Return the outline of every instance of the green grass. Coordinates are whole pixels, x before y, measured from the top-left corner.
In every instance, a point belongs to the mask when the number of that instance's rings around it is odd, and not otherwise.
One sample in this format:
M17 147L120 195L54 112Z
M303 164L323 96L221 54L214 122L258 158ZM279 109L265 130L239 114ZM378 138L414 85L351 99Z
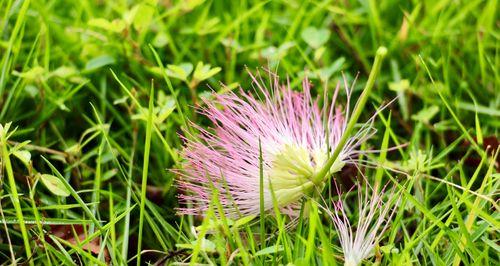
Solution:
M222 207L216 196L205 218L176 215L177 200L176 175L168 169L178 169L182 160L182 141L178 134L196 133L189 121L206 127L210 123L193 108L213 90L221 94L239 87L251 91L247 68L254 73L259 66L274 69L297 90L306 74L313 80L315 95L333 89L344 75L351 81L359 74L353 97L359 97L368 80L377 48L384 45L389 50L370 94L358 121L364 121L373 115L376 108L397 97L395 102L378 115L375 123L378 133L363 148L384 150L365 158L389 168L400 169L404 174L380 167L363 169L368 180L379 188L387 183L397 188L401 196L400 205L374 254L364 263L435 265L500 265L498 194L500 183L498 151L497 147L500 124L500 33L498 29L498 1L455 1L445 0L423 1L366 0L360 1L89 1L53 1L0 0L0 123L4 128L11 122L10 130L0 132L0 264L23 263L35 265L180 263L264 265L270 264L321 265L343 264L343 257L332 221L324 209L331 209L330 185L317 200L305 201L299 217L292 221L277 208L264 217L251 217L233 221L222 215ZM348 214L355 220L356 206L351 204Z

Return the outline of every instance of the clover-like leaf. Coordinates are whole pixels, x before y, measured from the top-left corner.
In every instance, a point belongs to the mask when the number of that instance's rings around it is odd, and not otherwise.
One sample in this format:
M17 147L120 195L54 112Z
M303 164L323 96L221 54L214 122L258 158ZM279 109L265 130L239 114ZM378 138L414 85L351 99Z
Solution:
M222 70L221 69L220 67L216 67L212 68L210 64L205 64L200 61L197 65L193 75L194 80L198 81L202 81L207 79L213 76Z
M314 27L307 27L302 31L301 36L304 41L311 47L315 49L319 48L327 42L330 36L330 31L327 29L318 29Z
M39 177L42 182L49 191L55 195L59 196L66 197L70 195L70 191L66 188L64 184L58 177L48 174L43 174L39 175Z
M189 76L193 69L193 65L190 63L182 63L178 65L172 65L174 64L167 65L166 74L171 77L179 79L183 81L187 81L187 77Z
M163 47L167 45L169 41L167 34L163 32L159 32L154 38L152 42L152 45L159 48Z
M146 29L150 24L152 20L154 14L156 10L157 1L155 0L147 0L140 4L139 4L135 14L134 13L133 25L136 30L141 31Z

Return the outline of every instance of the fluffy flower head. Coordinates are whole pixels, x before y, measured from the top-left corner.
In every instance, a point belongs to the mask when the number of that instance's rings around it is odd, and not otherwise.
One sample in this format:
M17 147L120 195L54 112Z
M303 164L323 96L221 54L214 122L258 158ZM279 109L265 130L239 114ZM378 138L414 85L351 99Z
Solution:
M369 195L370 188L368 186L364 191L358 184L358 201L357 222L353 225L349 220L346 213L345 202L341 199L334 203L334 212L329 212L339 237L341 247L343 251L345 261L344 265L349 266L354 266L361 265L362 261L370 256L381 237L393 215L396 209L394 208L398 201L397 194L392 191L388 193L388 200L384 202L383 198L384 192L378 192L374 191Z
M209 206L214 188L219 191L219 200L224 209L225 214L231 217L250 215L258 215L260 211L260 174L262 169L264 182L264 209L271 210L276 202L281 209L293 212L297 208L300 199L322 183L312 179L323 168L345 131L349 112L350 90L344 81L344 85L347 95L346 110L335 104L340 87L339 83L332 98L323 97L324 101L323 107L319 108L318 99L311 96L311 85L306 78L302 83L302 90L298 92L292 90L289 84L280 84L278 76L271 73L269 90L260 76L252 76L256 96L241 91L239 96L232 92L224 95L215 94L215 100L205 102L206 106L200 112L212 121L213 128L206 130L199 127L200 135L196 138L187 139L184 154L186 161L180 173L179 185L183 193L180 197L181 203L192 206L179 209L180 213L191 214L203 214ZM352 162L359 152L358 146L374 133L371 123L367 123L350 138L342 148L340 154L327 172L330 175L341 170L344 164Z

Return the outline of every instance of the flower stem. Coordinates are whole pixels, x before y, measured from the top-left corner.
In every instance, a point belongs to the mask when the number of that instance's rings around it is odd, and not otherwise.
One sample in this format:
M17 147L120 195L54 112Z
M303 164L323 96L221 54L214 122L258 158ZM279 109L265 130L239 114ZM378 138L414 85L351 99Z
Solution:
M335 149L332 155L325 164L323 168L314 176L313 176L312 180L315 184L319 184L322 181L329 176L330 169L339 155L350 136L353 129L362 112L372 90L377 76L380 71L382 64L384 58L387 53L387 48L382 46L378 48L376 54L371 72L370 73L368 80L362 93L360 96L352 113L352 115L346 127L346 129L340 140L337 144Z

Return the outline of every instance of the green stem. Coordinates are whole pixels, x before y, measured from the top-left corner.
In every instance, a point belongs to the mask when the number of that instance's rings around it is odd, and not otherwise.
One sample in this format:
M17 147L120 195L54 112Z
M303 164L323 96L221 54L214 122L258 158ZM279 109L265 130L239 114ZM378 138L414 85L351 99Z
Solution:
M345 131L337 145L332 155L325 164L323 168L315 175L313 176L312 181L316 184L318 184L324 180L328 175L332 166L339 155L350 136L353 129L362 112L372 90L377 76L380 71L382 63L384 58L387 53L387 48L382 46L378 48L374 61L373 66L371 71L367 82L363 91L358 100L354 109L351 117L346 127Z
M16 184L11 163L9 156L9 152L7 148L7 130L5 130L1 136L0 144L2 147L2 159L6 170L10 188L11 192L11 197L12 201L16 214L16 216L19 222L19 226L22 236L24 244L26 255L27 260L29 260L29 265L34 265L31 251L30 242L26 226L25 225L24 218L20 202L19 195L17 191Z
M142 176L141 193L140 206L139 227L138 231L137 254L137 266L141 265L141 260L143 229L145 208L145 204L147 199L146 196L147 185L148 173L149 160L151 143L152 130L153 120L154 113L153 112L154 104L153 106L154 90L153 84L151 84L150 97L149 102L147 122L146 129L145 144L143 168Z

